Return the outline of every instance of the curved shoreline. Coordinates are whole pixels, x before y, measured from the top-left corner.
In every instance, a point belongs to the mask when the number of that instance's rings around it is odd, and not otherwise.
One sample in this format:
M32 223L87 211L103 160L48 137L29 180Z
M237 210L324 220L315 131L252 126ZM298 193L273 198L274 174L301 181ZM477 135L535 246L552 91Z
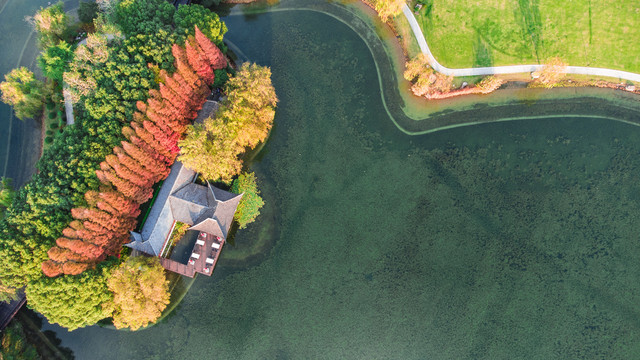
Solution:
M309 11L321 13L337 20L349 27L360 37L371 52L376 68L382 103L389 117L398 129L408 135L420 135L458 127L476 125L484 123L542 118L583 117L600 117L640 126L640 120L637 115L640 111L640 97L630 92L593 88L519 89L500 90L488 95L470 95L462 97L427 102L408 93L405 82L400 73L402 61L400 54L394 54L393 44L389 43L389 39L397 42L395 36L383 33L388 30L375 23L379 18L365 14L365 11L374 11L359 2L350 4L328 3L309 0L299 0L294 2L284 1L273 7L257 9L253 12L247 11L233 10L228 16L248 15L246 13L272 13L284 11ZM460 112L465 112L464 120L460 121ZM450 114L457 113L455 117Z
M403 4L403 13L410 25L421 51L427 58L433 69L446 75L459 76L477 76L501 74L512 74L533 72L542 70L545 65L536 64L528 65L518 65L466 68L454 69L443 66L434 57L429 48L423 33L415 17L407 5ZM631 81L640 82L640 74L617 70L604 68L575 66L567 66L566 73L571 74L588 75L618 78Z

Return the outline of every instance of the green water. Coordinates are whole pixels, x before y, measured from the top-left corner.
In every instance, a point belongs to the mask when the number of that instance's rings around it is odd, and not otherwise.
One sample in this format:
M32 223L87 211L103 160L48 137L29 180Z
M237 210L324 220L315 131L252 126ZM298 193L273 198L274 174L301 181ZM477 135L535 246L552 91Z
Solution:
M253 165L267 204L259 221L236 234L236 247L226 246L212 278L199 277L179 307L159 325L134 333L91 327L69 333L52 325L63 345L72 349L77 359L389 359L634 359L640 357L640 220L640 128L623 123L585 118L528 120L472 126L411 137L396 128L383 106L373 58L364 42L350 29L333 18L314 12L281 12L270 15L228 17L229 39L254 61L272 67L274 82L280 101L271 138ZM594 100L584 102L583 112L617 113L622 111ZM245 261L237 260L257 242L265 242L266 251ZM541 113L563 112L564 101L539 107ZM512 107L510 112L536 113L531 102ZM463 122L466 112L447 115Z

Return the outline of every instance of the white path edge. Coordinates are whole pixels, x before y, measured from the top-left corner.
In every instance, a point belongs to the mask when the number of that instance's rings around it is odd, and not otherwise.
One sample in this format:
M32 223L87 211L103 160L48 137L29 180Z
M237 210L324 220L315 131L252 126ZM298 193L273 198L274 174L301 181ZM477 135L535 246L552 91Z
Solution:
M421 51L427 58L433 69L446 75L459 76L471 76L501 74L511 74L532 72L540 70L545 65L520 65L453 69L445 67L438 62L430 51L423 33L414 15L408 6L404 3L403 8L403 12L408 21L417 40ZM640 74L617 70L602 68L574 66L568 66L565 73L612 77L636 82L640 82Z

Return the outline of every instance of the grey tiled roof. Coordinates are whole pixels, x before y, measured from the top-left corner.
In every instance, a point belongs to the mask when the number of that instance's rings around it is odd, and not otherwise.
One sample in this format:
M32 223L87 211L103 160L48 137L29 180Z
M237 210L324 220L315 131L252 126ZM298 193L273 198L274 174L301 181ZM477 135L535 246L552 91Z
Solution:
M223 231L219 223L216 219L212 218L205 218L204 220L196 224L189 229L214 235L219 237L226 238L226 231Z
M180 162L176 162L173 166L170 174L163 184L158 196L140 233L131 232L131 241L127 246L155 256L159 255L175 221L179 221L193 226L189 229L208 233L226 239L229 230L233 222L234 214L243 195L237 195L217 188L209 184L205 186L193 183L196 173L184 167Z

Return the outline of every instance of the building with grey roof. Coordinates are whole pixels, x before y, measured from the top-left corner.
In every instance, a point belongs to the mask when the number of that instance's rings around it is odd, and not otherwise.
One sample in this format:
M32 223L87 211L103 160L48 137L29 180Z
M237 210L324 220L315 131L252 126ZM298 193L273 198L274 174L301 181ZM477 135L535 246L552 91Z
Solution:
M191 225L189 229L209 234L226 240L237 207L243 195L233 194L215 187L209 183L205 186L194 183L196 173L176 161L172 167L171 172L163 184L146 220L140 232L131 232L131 242L125 245L150 255L157 256L161 255L176 221Z

